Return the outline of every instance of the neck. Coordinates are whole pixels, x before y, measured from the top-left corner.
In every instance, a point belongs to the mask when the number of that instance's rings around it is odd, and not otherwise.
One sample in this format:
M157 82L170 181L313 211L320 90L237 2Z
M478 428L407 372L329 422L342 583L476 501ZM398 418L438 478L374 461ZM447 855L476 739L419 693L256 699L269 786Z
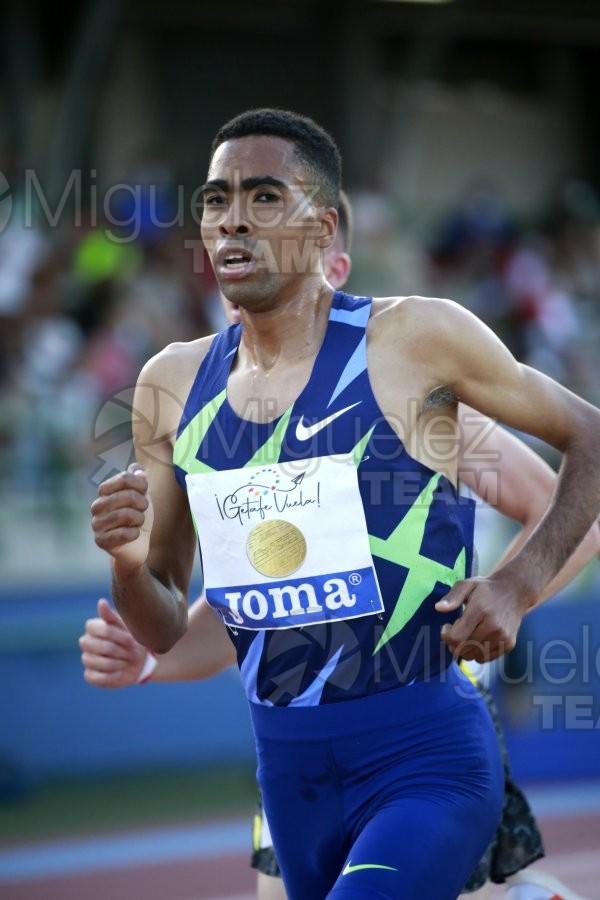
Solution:
M273 368L278 361L296 361L314 355L320 346L326 329L333 292L328 284L321 280L317 283L312 283L288 297L281 297L272 309L250 312L242 308L241 317L243 328L240 346L240 355L248 365L267 371Z

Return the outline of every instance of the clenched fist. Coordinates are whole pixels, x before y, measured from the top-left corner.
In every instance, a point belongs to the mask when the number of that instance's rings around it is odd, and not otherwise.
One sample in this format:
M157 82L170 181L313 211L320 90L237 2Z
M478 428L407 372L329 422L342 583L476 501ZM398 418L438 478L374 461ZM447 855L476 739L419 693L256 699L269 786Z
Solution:
M133 463L128 469L106 480L99 486L98 496L91 506L92 518L92 527L96 544L111 555L120 568L135 570L140 568L146 561L149 550L149 542L153 519L153 508L148 492L148 480L144 470L138 463Z

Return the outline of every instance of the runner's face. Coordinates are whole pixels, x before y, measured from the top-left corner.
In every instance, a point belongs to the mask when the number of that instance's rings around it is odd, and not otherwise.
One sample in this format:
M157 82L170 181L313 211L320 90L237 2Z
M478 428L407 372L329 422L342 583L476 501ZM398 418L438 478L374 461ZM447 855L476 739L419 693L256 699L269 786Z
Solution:
M341 289L346 282L350 269L350 260L343 247L343 241L338 231L335 241L325 252L323 256L323 268L325 279L336 289ZM229 324L238 324L241 320L240 305L230 302L221 292L220 297L223 310Z
M313 200L314 191L291 143L280 138L252 136L226 142L219 146L212 159L204 192L204 208L202 224L202 237L212 262L221 292L232 302L256 311L272 308L286 290L311 274L321 277L321 249L318 242L322 234L322 211Z

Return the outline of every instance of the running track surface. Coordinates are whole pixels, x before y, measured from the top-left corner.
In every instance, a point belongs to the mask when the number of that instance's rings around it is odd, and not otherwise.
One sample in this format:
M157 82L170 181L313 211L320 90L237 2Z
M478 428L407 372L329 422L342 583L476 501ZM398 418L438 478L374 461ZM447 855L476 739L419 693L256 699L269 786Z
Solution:
M254 900L255 875L249 867L250 822L246 820L219 821L210 824L118 833L106 836L0 847L0 900L132 900L139 897L145 900ZM587 900L600 900L600 783L571 784L527 791L541 825L548 857L535 866L554 875ZM505 893L496 886L491 893L492 900L499 900Z

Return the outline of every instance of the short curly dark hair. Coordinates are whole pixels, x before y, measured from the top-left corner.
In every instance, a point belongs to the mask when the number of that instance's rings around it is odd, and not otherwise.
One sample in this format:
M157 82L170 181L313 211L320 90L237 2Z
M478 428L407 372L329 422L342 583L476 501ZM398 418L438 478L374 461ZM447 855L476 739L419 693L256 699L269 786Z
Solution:
M291 111L271 108L249 110L236 116L221 127L216 134L212 143L210 155L211 160L217 148L226 141L251 136L269 136L278 137L289 141L294 145L298 159L306 167L308 175L319 188L314 198L324 206L338 207L341 178L341 156L335 141L323 128L310 118Z

